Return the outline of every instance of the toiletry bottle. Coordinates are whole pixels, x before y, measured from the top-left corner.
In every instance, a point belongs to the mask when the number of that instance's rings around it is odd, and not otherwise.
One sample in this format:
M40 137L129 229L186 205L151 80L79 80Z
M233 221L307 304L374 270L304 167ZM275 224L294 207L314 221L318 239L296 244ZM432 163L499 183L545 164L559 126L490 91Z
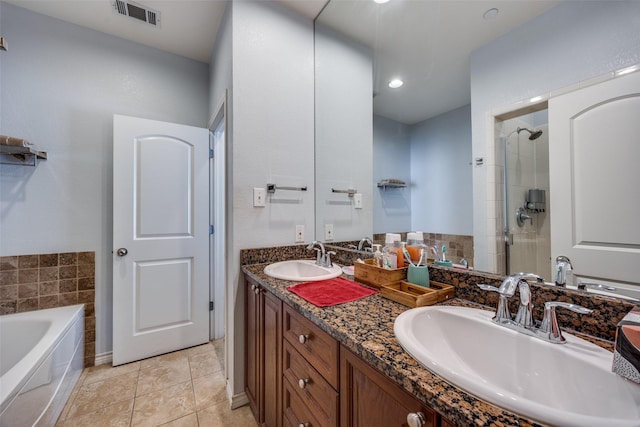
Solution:
M375 263L373 264L379 267L383 267L383 258L382 260L383 255L381 251L380 250L381 245L379 244L373 244L374 252L374 257Z
M411 257L412 261L417 263L420 259L420 255L421 249L428 249L424 242L423 234L424 233L420 232L407 233L407 249Z
M396 246L397 250L396 252L397 256L397 268L403 268L405 265L405 260L407 264L409 260L406 260L405 254L404 254L406 250L406 242L399 242L399 247Z
M385 245L383 249L383 268L390 269L394 269L398 268L398 251L400 247L399 243L400 241L400 235L392 233L386 233L385 238ZM399 266L403 266L402 262Z

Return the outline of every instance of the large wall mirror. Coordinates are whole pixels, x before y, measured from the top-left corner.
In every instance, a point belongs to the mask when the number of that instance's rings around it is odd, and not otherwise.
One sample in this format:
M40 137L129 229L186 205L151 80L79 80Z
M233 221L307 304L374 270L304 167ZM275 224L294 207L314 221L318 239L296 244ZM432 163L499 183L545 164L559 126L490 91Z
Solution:
M419 230L428 233L473 236L472 162L469 53L555 5L557 1L501 2L499 11L491 1L390 1L382 4L369 0L349 1L331 0L316 21L316 238L326 241L356 240L379 233ZM392 89L390 81L401 78L403 85Z
M508 152L527 153L534 164L549 168L543 154L549 144L547 102L530 107L521 105L495 113L495 121L488 120L493 110L523 101L531 96L571 86L623 66L640 63L636 35L630 34L622 44L620 34L603 37L615 27L631 27L639 8L632 2L617 2L613 8L602 2L523 1L390 1L379 4L372 0L331 0L316 20L316 239L324 241L351 241L386 232L421 231L441 235L472 236L478 269L499 273L508 272L506 263L524 262L526 269L540 269L541 274L550 279L550 259L555 257L548 246L508 257L500 248L500 235L508 224L500 212L504 203L506 214L511 216L511 203L524 206L527 200L497 202L495 194L504 179L498 176L506 160L523 165L519 158L511 159L503 146L506 139ZM538 227L550 233L548 218L540 207L523 213L534 218L524 222L525 227ZM548 180L536 178L516 191L528 194L528 189L546 189L548 204ZM603 42L574 43L582 32ZM547 32L538 25L555 21L564 23ZM396 78L404 83L395 89L388 84ZM535 144L528 138L542 129ZM538 47L555 46L547 53ZM476 69L469 63L475 54ZM580 23L568 16L581 16ZM490 71L496 79L486 80ZM629 25L619 22L629 18ZM504 51L495 53L504 44Z

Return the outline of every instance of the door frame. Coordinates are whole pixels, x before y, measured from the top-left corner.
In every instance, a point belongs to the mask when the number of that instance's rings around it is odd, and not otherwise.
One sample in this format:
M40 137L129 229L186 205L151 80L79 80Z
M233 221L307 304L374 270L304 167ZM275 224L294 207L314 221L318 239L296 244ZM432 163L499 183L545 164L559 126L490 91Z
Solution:
M214 301L214 309L210 314L210 340L221 339L226 335L227 289L227 278L228 270L224 254L228 252L226 207L228 203L227 187L228 183L227 166L228 137L227 90L225 90L215 109L213 114L210 118L207 126L210 134L210 149L214 156L210 160L210 223L213 227L214 232L210 241L210 301ZM216 133L221 127L224 131L222 144L216 144ZM216 277L222 279L216 288ZM215 249L222 248L222 253ZM218 205L222 202L222 206Z

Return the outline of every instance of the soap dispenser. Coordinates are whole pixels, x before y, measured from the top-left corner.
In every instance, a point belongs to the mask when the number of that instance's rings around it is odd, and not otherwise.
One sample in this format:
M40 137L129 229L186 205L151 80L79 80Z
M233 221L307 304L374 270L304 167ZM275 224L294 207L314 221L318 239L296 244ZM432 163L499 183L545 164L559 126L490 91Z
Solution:
M383 267L383 256L381 250L380 252L381 245L379 244L373 244L375 265L378 267Z

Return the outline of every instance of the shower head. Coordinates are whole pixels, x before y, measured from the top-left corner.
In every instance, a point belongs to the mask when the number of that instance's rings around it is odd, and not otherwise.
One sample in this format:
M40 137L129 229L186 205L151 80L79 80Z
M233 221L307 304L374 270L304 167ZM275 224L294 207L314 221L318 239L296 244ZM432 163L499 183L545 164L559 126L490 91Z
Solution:
M540 130L535 130L533 131L527 128L522 128L518 127L517 130L518 135L521 131L525 131L529 132L530 136L529 135L529 140L535 140L539 138L542 134L543 132Z

